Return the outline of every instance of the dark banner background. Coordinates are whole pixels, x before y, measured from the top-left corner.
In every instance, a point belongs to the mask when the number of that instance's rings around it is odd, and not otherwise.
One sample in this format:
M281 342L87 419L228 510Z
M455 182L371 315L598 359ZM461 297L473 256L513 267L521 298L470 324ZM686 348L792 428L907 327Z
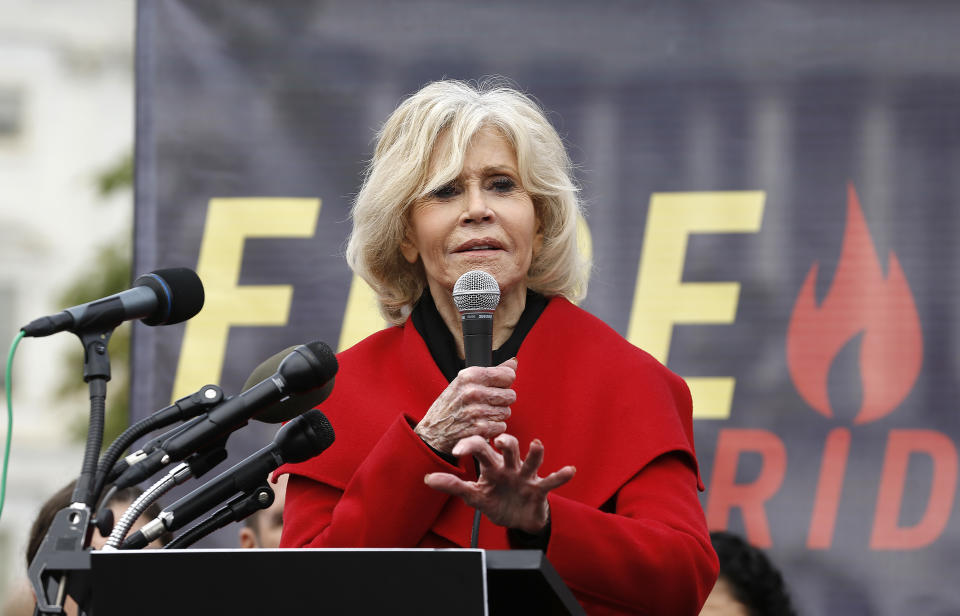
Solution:
M957 245L960 144L960 5L940 2L500 2L283 2L140 1L137 70L138 101L135 271L181 266L238 274L234 281L205 278L213 317L185 327L135 328L133 411L139 417L170 402L177 381L181 395L213 381L233 395L259 361L287 346L317 339L339 345L353 279L342 257L351 202L376 129L403 96L438 78L506 76L540 101L568 145L586 198L595 267L583 306L629 337L640 270L659 256L643 254L654 194L706 193L707 205L731 191L761 191L762 219L757 230L692 234L683 252L682 283L738 282L735 315L725 323L694 317L673 327L666 365L685 377L732 377L737 382L728 414L695 422L697 449L707 490L702 499L711 527L731 529L770 550L804 614L947 614L960 610L953 563L960 538L956 508L958 413ZM216 232L210 199L291 198L306 209L288 219L316 222L233 244L238 261L218 269L200 247ZM267 325L231 323L222 349L202 336L231 303L216 301L217 287L289 286L288 312ZM265 444L275 428L252 425L229 441L234 460ZM199 351L193 364L180 355L185 339L195 335ZM233 528L208 543L233 546ZM253 300L234 302L237 314L258 308ZM810 298L800 295L815 265Z

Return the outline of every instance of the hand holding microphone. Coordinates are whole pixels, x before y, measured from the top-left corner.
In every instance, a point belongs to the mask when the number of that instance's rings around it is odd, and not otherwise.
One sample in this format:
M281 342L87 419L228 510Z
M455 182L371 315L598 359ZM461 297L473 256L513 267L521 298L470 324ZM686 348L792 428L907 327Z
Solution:
M516 399L516 393L510 388L516 378L517 360L511 359L491 368L492 356L493 315L500 298L500 289L495 279L487 272L476 270L463 274L454 285L453 297L461 317L466 366L434 402L414 431L435 450L450 454L455 444L462 439L476 434L488 440L506 431L506 421L510 415L510 406Z
M516 393L510 388L516 378L517 360L512 358L495 367L469 367L461 371L433 403L414 431L431 447L445 453L451 453L457 442L469 436L478 435L487 440L505 432L511 412L510 407L516 400Z

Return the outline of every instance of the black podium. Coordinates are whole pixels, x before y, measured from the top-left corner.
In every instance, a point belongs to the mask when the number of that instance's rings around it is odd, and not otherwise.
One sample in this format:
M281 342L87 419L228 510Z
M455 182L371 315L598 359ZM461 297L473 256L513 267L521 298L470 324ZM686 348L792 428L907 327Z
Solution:
M269 614L392 614L494 616L543 614L562 615L585 613L540 550L511 551L403 549L304 549L300 550L152 550L91 553L94 616L153 616L227 614L234 616Z

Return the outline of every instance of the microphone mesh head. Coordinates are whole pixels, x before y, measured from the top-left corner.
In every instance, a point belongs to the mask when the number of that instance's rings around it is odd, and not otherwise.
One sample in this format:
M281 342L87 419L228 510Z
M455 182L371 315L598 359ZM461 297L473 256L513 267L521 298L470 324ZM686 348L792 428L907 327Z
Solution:
M143 323L150 326L175 324L189 319L199 313L203 306L205 297L203 285L197 274L189 268L168 268L158 270L138 277L134 282L134 286L146 286L152 289L161 300L156 310L142 319Z
M496 309L500 299L500 290L498 284L492 275L484 271L474 270L462 275L455 284L453 292L453 297L458 310L461 314L468 311L492 311Z

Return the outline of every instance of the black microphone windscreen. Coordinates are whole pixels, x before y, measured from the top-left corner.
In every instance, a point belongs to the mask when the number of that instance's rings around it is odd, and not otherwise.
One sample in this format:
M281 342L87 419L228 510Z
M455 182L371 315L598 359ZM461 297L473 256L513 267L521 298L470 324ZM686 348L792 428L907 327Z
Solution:
M332 445L335 439L334 430L325 415L317 409L306 411L294 421L306 423L302 430L304 438L295 444L284 449L284 460L288 463L299 463L318 455ZM293 422L286 425L290 426Z
M314 341L295 348L291 357L282 362L278 371L287 381L288 390L292 394L297 394L312 390L326 383L335 376L338 370L338 364L335 354L327 344L321 341ZM295 364L302 368L305 364L308 369L292 369ZM285 361L297 361L291 365L285 364Z
M332 352L327 345L322 345L327 351L320 350L319 356L322 364L327 365L332 358L334 368L330 376L322 386L271 404L259 412L253 419L266 423L282 423L300 415L322 403L330 394L334 386L333 376L336 372L336 359ZM245 391L276 373L282 361L298 347L291 346L273 355L258 365L247 379L241 391ZM317 343L310 343L307 347L311 348Z
M202 309L205 299L204 289L201 280L195 272L188 268L165 268L143 275L136 279L134 286L147 286L155 292L160 300L157 310L142 320L145 324L153 326L175 324L192 318Z
M258 365L253 371L243 385L242 391L246 391L258 383L272 376L277 370L280 364L286 356L293 352L296 346L290 346L269 357Z

